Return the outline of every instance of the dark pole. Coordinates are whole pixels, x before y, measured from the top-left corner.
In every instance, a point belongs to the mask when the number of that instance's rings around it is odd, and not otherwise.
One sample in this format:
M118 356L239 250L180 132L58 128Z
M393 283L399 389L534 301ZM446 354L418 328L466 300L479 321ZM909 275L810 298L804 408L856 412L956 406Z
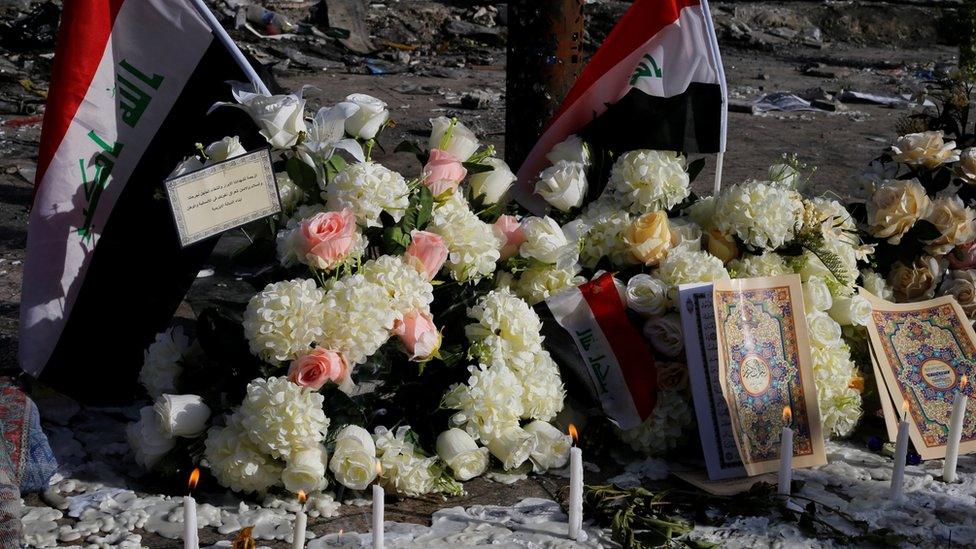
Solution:
M517 170L541 134L545 126L578 76L582 66L583 19L582 12L583 0L508 0L508 24L505 158L513 170Z

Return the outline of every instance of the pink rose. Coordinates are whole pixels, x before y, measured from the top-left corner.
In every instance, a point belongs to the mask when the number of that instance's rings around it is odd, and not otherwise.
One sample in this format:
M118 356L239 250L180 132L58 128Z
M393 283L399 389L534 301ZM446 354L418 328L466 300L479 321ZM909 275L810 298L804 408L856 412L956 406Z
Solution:
M448 193L453 193L467 174L467 170L463 166L460 160L451 153L437 149L432 149L427 163L424 167L422 172L423 184L427 186L435 197Z
M976 264L976 239L975 240L956 246L946 257L951 268L955 270L964 270L973 268Z
M323 270L331 269L343 261L349 254L356 239L356 225L354 213L349 208L339 211L323 212L301 222L300 229L305 247L305 257L308 264Z
M449 251L442 237L430 232L413 230L411 234L411 242L405 253L409 262L425 275L428 281L435 277L448 257Z
M493 225L493 231L498 238L504 241L504 245L500 251L500 259L504 260L517 254L522 243L526 242L526 237L524 233L520 222L514 216L508 215L501 215Z
M435 325L429 312L417 310L412 310L402 319L395 322L393 331L400 339L411 355L410 359L419 362L429 360L439 349L441 342L441 335Z
M340 353L322 348L314 348L310 353L292 361L288 371L288 379L297 385L315 390L319 390L329 381L340 384L349 378L349 370L347 362Z

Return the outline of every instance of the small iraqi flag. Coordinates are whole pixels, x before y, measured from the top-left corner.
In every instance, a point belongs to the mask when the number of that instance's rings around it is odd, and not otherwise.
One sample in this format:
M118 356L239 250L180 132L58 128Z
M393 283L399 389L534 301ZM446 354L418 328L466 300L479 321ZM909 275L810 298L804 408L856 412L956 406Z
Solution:
M637 149L669 150L696 153L723 153L726 141L727 95L725 78L713 25L705 0L636 0L620 20L588 63L518 172L517 199L528 208L541 211L544 207L540 197L532 194L532 184L547 164L545 156L554 146L573 134L615 153Z
M249 68L238 50L231 51L212 30L215 20L199 0L74 0L64 3L42 133L32 209L30 213L22 292L19 359L23 369L58 389L86 401L130 400L145 348L167 324L216 242L216 238L182 249L161 184L181 159L194 152L195 143L207 143L238 133L247 147L254 128L245 114L228 108L207 117L207 110L217 101L230 99L229 80L248 80Z

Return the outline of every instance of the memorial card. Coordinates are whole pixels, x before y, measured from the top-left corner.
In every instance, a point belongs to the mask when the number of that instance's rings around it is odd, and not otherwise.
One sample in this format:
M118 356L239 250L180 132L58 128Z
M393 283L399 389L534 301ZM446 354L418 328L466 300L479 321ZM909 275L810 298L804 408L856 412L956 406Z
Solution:
M713 481L745 476L745 472L734 437L732 422L719 378L718 353L713 306L712 283L707 283L680 285L678 302L681 316L689 379L708 477Z
M165 184L181 242L183 247L245 224L280 212L280 205L269 149L261 149L167 180Z
M794 469L826 464L825 448L813 374L800 278L796 275L774 277L715 281L713 290L720 379L732 422L736 443L747 474L751 476L777 470L779 465L781 432L784 426L790 426L794 433Z
M910 439L923 460L945 458L951 411L956 393L961 390L970 395L961 436L960 453L976 452L976 398L972 398L972 383L966 383L976 372L976 336L969 320L954 298L946 296L922 302L897 304L879 298L861 289L861 294L871 302L873 310L868 329L873 350L891 400L900 409L902 403L907 401Z

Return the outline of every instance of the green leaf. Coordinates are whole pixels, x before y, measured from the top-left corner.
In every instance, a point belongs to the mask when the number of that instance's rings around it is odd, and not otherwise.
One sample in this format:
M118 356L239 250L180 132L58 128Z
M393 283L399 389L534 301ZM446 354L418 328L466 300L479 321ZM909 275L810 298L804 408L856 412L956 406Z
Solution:
M494 171L494 168L490 165L483 164L472 162L462 162L463 167L466 169L469 176L472 175Z
M287 160L286 165L286 170L291 180L298 186L310 197L319 195L319 191L316 173L314 169L297 157L292 157Z
M401 226L397 225L398 226L388 227L384 229L383 236L385 253L391 255L399 255L403 253L410 244L410 237L409 233L405 233Z
M434 198L429 188L425 186L421 186L418 193L418 201L415 227L423 230L430 221L432 217Z
M695 181L697 177L703 169L705 165L706 161L704 157L692 161L688 166L687 171L690 181Z

